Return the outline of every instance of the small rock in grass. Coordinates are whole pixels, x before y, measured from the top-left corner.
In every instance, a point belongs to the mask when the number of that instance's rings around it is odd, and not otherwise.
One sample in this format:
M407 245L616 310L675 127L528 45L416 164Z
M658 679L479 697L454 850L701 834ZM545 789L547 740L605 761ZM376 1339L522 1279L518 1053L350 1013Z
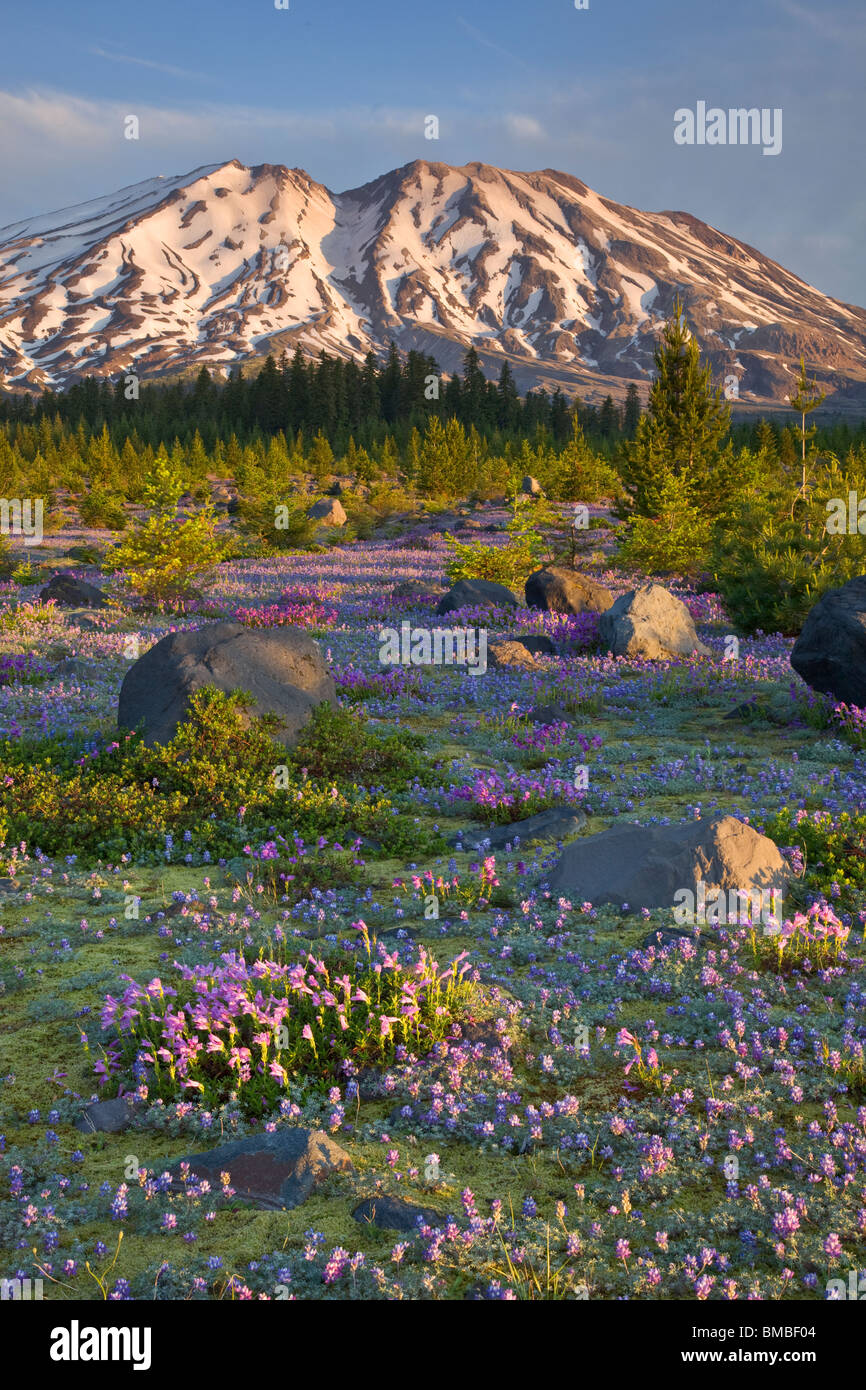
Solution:
M495 669L513 669L533 672L539 669L535 655L529 651L523 643L518 641L500 641L489 645L487 655L488 667Z
M59 606L77 608L102 608L108 606L108 599L100 588L72 575L61 573L55 573L50 581L39 593L39 602L46 603L52 600Z
M348 1154L325 1131L286 1126L272 1133L262 1133L219 1146L207 1152L187 1156L191 1174L209 1181L213 1190L219 1193L221 1186L220 1172L229 1171L236 1197L262 1210L292 1209L306 1201L320 1183L336 1173L352 1175L355 1171ZM179 1160L170 1166L175 1189L179 1191L183 1184L177 1173Z
M382 1230L393 1230L410 1233L416 1231L420 1220L432 1227L441 1227L445 1225L445 1217L433 1209L421 1207L396 1197L384 1195L364 1199L351 1212L353 1219L360 1224L371 1224Z
M86 1133L98 1132L117 1133L127 1130L131 1126L133 1118L133 1102L125 1096L93 1103L86 1108L84 1112L75 1122L75 1127L80 1131Z
M461 579L442 597L435 610L437 615L444 615L463 608L491 607L498 608L508 607L517 609L519 601L513 592L504 586L493 582L480 579Z

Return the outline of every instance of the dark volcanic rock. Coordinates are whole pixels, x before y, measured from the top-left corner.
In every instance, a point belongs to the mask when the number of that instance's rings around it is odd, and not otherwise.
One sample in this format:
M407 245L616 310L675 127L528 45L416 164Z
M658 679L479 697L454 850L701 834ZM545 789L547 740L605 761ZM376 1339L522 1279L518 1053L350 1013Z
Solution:
M39 600L44 603L53 599L58 606L95 609L108 606L108 599L100 588L72 575L61 573L55 573L49 582L39 593Z
M525 597L528 606L545 611L566 614L577 614L585 611L603 613L613 606L614 599L610 591L585 576L563 567L549 566L541 569L530 575L525 584Z
M75 1122L75 1127L80 1131L86 1133L98 1132L117 1133L124 1131L131 1126L133 1117L133 1103L125 1097L120 1097L90 1104Z
M270 1133L263 1133L222 1145L207 1152L187 1155L191 1173L209 1181L216 1193L221 1189L220 1172L228 1171L237 1197L260 1209L277 1210L297 1207L307 1200L317 1185L335 1173L354 1174L354 1169L348 1154L323 1131L311 1131L303 1128L285 1127ZM178 1161L170 1166L175 1185L179 1186Z
M527 717L531 722L546 725L573 721L575 717L566 707L558 703L535 705L529 712Z
M519 601L512 591L500 584L480 579L462 579L457 582L439 602L435 611L440 616L463 608L492 607L519 607Z
M210 685L224 692L247 691L254 696L253 715L276 714L283 724L276 736L290 747L316 705L326 702L336 706L336 690L316 641L303 631L289 627L250 629L240 623L213 623L196 630L170 633L131 666L122 683L118 711L118 727L130 729L143 722L147 744L168 743L188 714L190 698L199 690Z
M515 642L521 645L530 653L534 655L556 656L556 647L552 640L545 635L527 635L513 638Z
M761 890L765 898L775 890L784 896L791 873L773 841L729 815L704 821L693 821L665 826L618 824L603 832L581 838L568 845L547 879L550 890L600 905L628 905L633 910L675 907L679 891L688 890L697 895L698 882L710 890Z
M445 1217L433 1209L421 1207L392 1196L383 1195L378 1197L364 1199L351 1213L354 1220L362 1224L371 1224L382 1230L394 1230L411 1233L417 1230L419 1219L432 1227L444 1227Z
M550 808L524 820L505 825L486 826L479 829L466 830L451 838L452 846L458 842L473 848L488 840L490 849L500 849L519 840L521 847L540 841L562 839L569 835L578 833L587 823L587 816L582 810L568 806Z
M813 689L846 703L866 707L866 575L860 575L840 587L828 590L810 611L789 658L793 668Z

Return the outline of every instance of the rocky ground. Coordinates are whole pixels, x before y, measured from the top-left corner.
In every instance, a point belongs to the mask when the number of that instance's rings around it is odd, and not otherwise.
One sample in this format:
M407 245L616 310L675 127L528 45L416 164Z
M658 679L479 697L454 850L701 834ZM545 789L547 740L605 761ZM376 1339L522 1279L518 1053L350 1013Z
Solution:
M490 644L546 636L555 653L490 666L485 675L430 665L384 680L379 662L382 628L438 626L433 610L447 587L442 531L433 526L313 554L233 562L206 587L209 620L313 596L334 616L313 629L344 703L351 693L373 730L410 729L437 768L433 782L406 786L394 806L438 852L388 857L372 838L360 847L350 882L323 881L299 902L269 898L244 876L242 824L237 856L208 861L197 843L167 843L160 862L101 862L42 855L37 837L6 849L1 892L0 1275L44 1278L47 1298L483 1298L824 1299L863 1264L866 1223L866 972L862 880L804 862L794 834L776 837L790 876L784 950L759 921L677 933L672 909L622 900L631 864L611 868L611 901L587 901L560 875L565 846L627 823L664 828L731 815L761 831L783 807L830 823L866 812L866 760L840 729L815 729L785 638L742 639L732 657L729 625L717 596L667 585L687 605L708 654L656 662L605 653L593 621L523 608L462 609L462 625L486 628ZM382 969L411 971L426 951L444 968L466 952L468 992L433 1052L402 1050L318 1090L294 1076L279 1109L258 1122L230 1101L220 1107L117 1098L118 1083L135 1099L135 1079L95 1071L110 1037L104 1000L234 953L270 959L280 938L289 959L356 946L363 921ZM169 630L199 626L204 618L36 605L37 588L2 585L0 737L114 737L119 687L131 663ZM580 569L616 597L634 586L595 540ZM514 823L549 810L534 843ZM505 514L491 508L472 519L499 528Z

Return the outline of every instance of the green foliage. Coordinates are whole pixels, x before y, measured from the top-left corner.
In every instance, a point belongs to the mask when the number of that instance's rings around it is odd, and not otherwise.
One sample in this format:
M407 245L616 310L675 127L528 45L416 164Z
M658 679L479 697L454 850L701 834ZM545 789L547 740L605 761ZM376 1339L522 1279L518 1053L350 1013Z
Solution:
M308 550L315 548L316 522L307 515L308 500L297 500L288 488L282 488L262 478L257 487L254 478L248 475L244 490L239 499L239 513L244 531L262 541L268 549L273 551Z
M406 732L381 737L366 728L364 719L350 710L336 709L324 704L316 708L311 719L302 731L292 755L293 764L317 781L370 785L390 790L406 790L414 780L428 784L432 779L431 763L420 751L423 747L423 738Z
M163 453L156 461L144 483L144 498L149 514L115 550L112 557L113 567L127 570L132 589L147 601L159 601L189 590L195 578L215 565L221 559L222 547L215 533L215 516L209 504L192 516L182 519L178 514L178 504L186 485L179 470Z
M814 438L817 432L815 428L807 428L806 422L808 415L824 402L827 394L820 390L814 380L810 381L806 372L805 361L801 355L800 364L800 374L796 384L795 394L789 397L791 407L801 415L801 462L802 466L801 491L804 495L807 488L807 446Z
M230 868L239 868L238 881L250 891L250 896L271 903L279 901L299 901L307 898L324 884L333 889L359 882L363 873L363 861L356 858L355 847L347 849L318 842L308 846L299 835L290 843L280 836L277 841L265 843L266 852L248 860L245 871L233 862Z
M504 545L495 546L478 543L463 544L448 534L445 539L453 553L453 558L446 565L446 573L451 581L478 578L501 584L517 592L521 591L528 576L540 567L551 556L550 546L540 532L540 527L546 523L559 525L558 520L543 501L518 495L514 500L508 527L509 541Z
M668 475L659 489L656 514L651 517L637 515L628 527L619 551L619 559L648 573L693 573L702 569L706 561L711 531L710 522L693 503L688 482L683 476Z
M78 544L71 547L65 553L67 557L85 565L100 565L105 557L105 549L102 545L86 544Z
M20 562L12 571L10 577L14 583L24 586L32 586L42 582L43 576L38 568L35 568L29 560Z
M544 490L555 500L580 502L588 504L619 497L622 491L622 482L616 470L591 448L576 416L574 418L572 438L562 451L555 457L550 471L552 475Z
M866 552L863 535L829 530L828 501L837 497L847 506L849 490L866 497L866 466L852 459L852 466L844 469L834 457L813 460L805 494L798 479L777 473L775 480L755 489L735 517L716 527L710 566L732 620L743 630L798 634L810 609L828 588L838 586L863 572Z
M131 734L99 751L60 740L5 742L0 748L6 778L0 789L0 842L24 841L48 854L75 854L84 860L118 859L124 852L144 861L182 857L181 840L196 854L235 857L241 843L258 835L265 837L275 824L303 835L326 835L344 843L361 834L379 842L384 850L399 854L434 846L434 838L420 831L411 814L399 815L385 788L406 789L415 778L429 780L432 770L410 734L378 739L350 714L319 707L293 755L271 739L272 720L248 717L249 696L205 689L193 696L190 717L167 746L147 747L138 734ZM177 842L166 857L166 835ZM358 784L366 776L374 790Z
M834 885L840 890L838 896L841 907L853 909L863 906L862 896L866 889L866 814L843 812L834 815L825 810L805 812L786 807L767 819L763 831L781 847L796 846L801 850L805 867L805 887L833 899L837 897Z
M690 335L681 302L677 300L655 355L656 372L649 398L647 414L640 420L633 439L623 444L621 466L627 497L621 516L657 518L672 479L679 480L689 505L711 520L725 514L731 502L732 474L728 433L731 415L718 389L711 388L711 367L701 365L700 352L696 339Z
M128 520L123 509L123 495L100 486L96 486L81 495L76 504L80 516L85 525L110 530L124 530Z

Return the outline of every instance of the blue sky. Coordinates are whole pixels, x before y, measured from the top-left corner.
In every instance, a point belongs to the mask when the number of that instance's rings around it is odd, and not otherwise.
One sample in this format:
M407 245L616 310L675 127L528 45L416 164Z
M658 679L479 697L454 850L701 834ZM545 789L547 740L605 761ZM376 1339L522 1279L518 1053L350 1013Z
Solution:
M829 294L866 306L866 183L866 3L855 0L593 0L580 12L570 0L291 0L287 11L267 0L151 0L135 7L109 0L46 1L6 12L0 66L0 224L95 197L156 173L172 174L231 158L299 166L337 192L418 157L458 164L479 160L519 170L557 168L575 175L604 195L647 210L685 210L750 244ZM677 146L673 140L674 111L701 102L720 107L782 108L784 145L776 157L753 146ZM140 140L123 139L123 118L138 115ZM424 120L431 113L439 118L439 140L425 139Z

